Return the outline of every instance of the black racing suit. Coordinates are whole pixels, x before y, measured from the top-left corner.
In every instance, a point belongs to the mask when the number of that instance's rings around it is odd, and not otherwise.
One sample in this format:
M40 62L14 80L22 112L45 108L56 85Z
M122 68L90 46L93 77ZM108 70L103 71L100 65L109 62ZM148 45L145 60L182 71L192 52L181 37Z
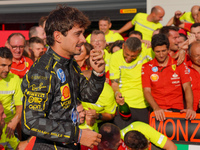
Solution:
M78 140L79 131L78 124L78 114L76 114L76 100L79 100L94 103L96 102L104 86L105 76L100 77L94 76L93 72L89 81L84 77L79 67L74 58L68 59L62 57L56 54L50 47L47 52L39 59L34 63L28 73L24 76L22 84L22 90L24 94L23 100L22 123L22 128L24 133L30 135L37 137L35 145L42 143L44 143L50 147L45 149L77 149L74 145Z

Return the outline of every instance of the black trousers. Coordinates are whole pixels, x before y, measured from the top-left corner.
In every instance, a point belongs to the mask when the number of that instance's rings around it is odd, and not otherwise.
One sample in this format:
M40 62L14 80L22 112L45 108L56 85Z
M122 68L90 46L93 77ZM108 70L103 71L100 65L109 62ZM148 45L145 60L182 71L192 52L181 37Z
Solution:
M134 108L130 108L131 112L131 117L127 120L123 120L119 113L118 109L117 107L116 114L116 115L114 119L113 123L116 125L121 129L122 129L131 124L132 122L137 121L145 122L145 123L149 124L149 108L139 109Z

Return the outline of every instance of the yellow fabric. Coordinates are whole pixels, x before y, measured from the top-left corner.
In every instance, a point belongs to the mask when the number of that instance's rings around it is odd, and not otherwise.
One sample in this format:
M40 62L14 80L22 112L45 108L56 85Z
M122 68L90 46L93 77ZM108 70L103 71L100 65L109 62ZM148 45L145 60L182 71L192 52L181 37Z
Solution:
M109 32L106 36L105 34L105 38L107 43L112 43L118 40L124 40L124 38L118 33L113 33L113 31L109 30ZM86 38L86 40L89 44L91 39L91 34L89 34Z
M97 113L104 113L115 114L116 110L116 102L114 96L114 92L112 88L109 84L105 82L104 85L103 91L102 92L99 97L99 98L95 104L91 103L83 102L82 103L84 109L88 110L88 108L95 109Z
M185 13L181 16L179 20L182 21L190 23L194 23L195 22L193 17L192 16L191 12L187 12Z
M4 112L6 115L5 121L6 123L8 122L15 116L16 112L16 107L14 106L22 105L22 99L23 95L21 89L21 82L20 78L16 75L11 73L9 73L7 77L7 78L0 80L0 100L2 103L4 108Z
M104 85L103 91L102 92L99 97L99 98L95 104L92 103L82 102L83 107L85 110L89 110L87 109L90 108L96 110L97 113L104 113L115 114L116 110L116 105L117 107L116 102L114 96L114 92L112 88L109 84L105 82ZM96 122L101 122L101 120L96 120Z
M134 18L133 18L131 22L133 26L134 25L135 25L135 29L133 30L139 31L141 32L143 36L143 40L147 40L151 41L152 35L154 30L159 29L157 28L162 28L162 24L160 23L156 23L147 21L147 18L148 14L144 13L137 13Z
M110 61L111 53L109 53L105 48L104 51L104 55L105 67L105 71L106 73L109 69L109 65Z
M5 149L6 150L13 150L14 149L15 150L17 147L20 141L14 136L15 137L10 138L10 139L6 137L8 135L6 134L5 133L7 126L7 124L6 124L3 129L3 130L0 140L0 145L3 145Z
M112 54L110 61L110 71L109 69L110 75L110 80L119 79L119 88L122 95L125 99L125 102L132 108L140 108L140 109L148 107L149 105L146 101L144 97L143 92L141 80L141 71L142 65L150 60L154 57L154 53L151 48L147 49L142 43L142 50L140 54L137 58L137 59L130 63L126 63L123 56L123 51L122 49Z
M89 129L94 131L98 133L99 132L98 128L98 124L96 122L92 127L88 125L87 126L86 120L84 123L79 125L79 128L82 129Z
M152 143L159 147L159 148L163 148L167 140L167 137L161 133L157 131L152 127L148 124L147 124L143 122L137 121L130 124L130 125L120 131L121 133L121 139L125 140L124 139L124 137L127 132L133 130L140 132Z

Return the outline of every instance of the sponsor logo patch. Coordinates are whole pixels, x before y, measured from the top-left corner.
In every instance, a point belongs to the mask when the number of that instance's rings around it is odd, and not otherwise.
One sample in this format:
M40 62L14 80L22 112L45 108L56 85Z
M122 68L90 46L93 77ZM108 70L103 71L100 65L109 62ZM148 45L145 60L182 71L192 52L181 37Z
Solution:
M69 85L68 83L60 87L61 95L61 106L65 109L67 109L71 104L71 98L70 100L71 97Z
M63 83L66 81L66 77L63 70L60 68L56 71L57 73L58 78L62 81L60 82Z
M157 72L158 71L158 67L153 67L152 70L153 72Z
M150 77L150 78L153 82L158 81L159 77L157 74L152 74Z

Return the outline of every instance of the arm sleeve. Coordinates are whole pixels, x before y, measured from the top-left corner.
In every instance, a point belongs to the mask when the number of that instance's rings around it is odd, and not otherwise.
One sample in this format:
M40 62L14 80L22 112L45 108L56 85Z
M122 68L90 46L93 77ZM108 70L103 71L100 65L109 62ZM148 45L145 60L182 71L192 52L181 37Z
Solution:
M133 19L131 21L132 25L135 25L135 23L137 19L137 17L139 13L137 13Z
M78 125L75 125L70 121L66 119L59 122L54 118L48 119L52 112L49 112L49 107L58 107L60 106L58 98L52 95L56 95L57 92L61 92L59 87L57 91L56 89L56 84L54 78L54 74L50 74L46 72L34 72L34 73L29 71L25 76L22 83L22 90L24 94L23 100L22 121L22 129L24 132L26 134L39 137L40 138L52 141L69 143L76 142L78 141L78 137L79 131ZM61 117L59 113L60 112L54 112L57 116L55 117ZM52 100L54 100L54 105L56 106L51 106L52 102ZM31 78L36 77L35 80ZM57 102L58 100L57 105L56 104L56 100ZM63 108L59 110L62 111ZM30 72L30 76L29 78L29 74ZM32 75L34 74L35 76Z
M80 85L80 89L81 99L79 100L86 102L94 103L98 100L99 96L101 93L103 89L105 80L105 74L102 76L98 77L92 72L91 76L89 80L89 82L81 73Z

